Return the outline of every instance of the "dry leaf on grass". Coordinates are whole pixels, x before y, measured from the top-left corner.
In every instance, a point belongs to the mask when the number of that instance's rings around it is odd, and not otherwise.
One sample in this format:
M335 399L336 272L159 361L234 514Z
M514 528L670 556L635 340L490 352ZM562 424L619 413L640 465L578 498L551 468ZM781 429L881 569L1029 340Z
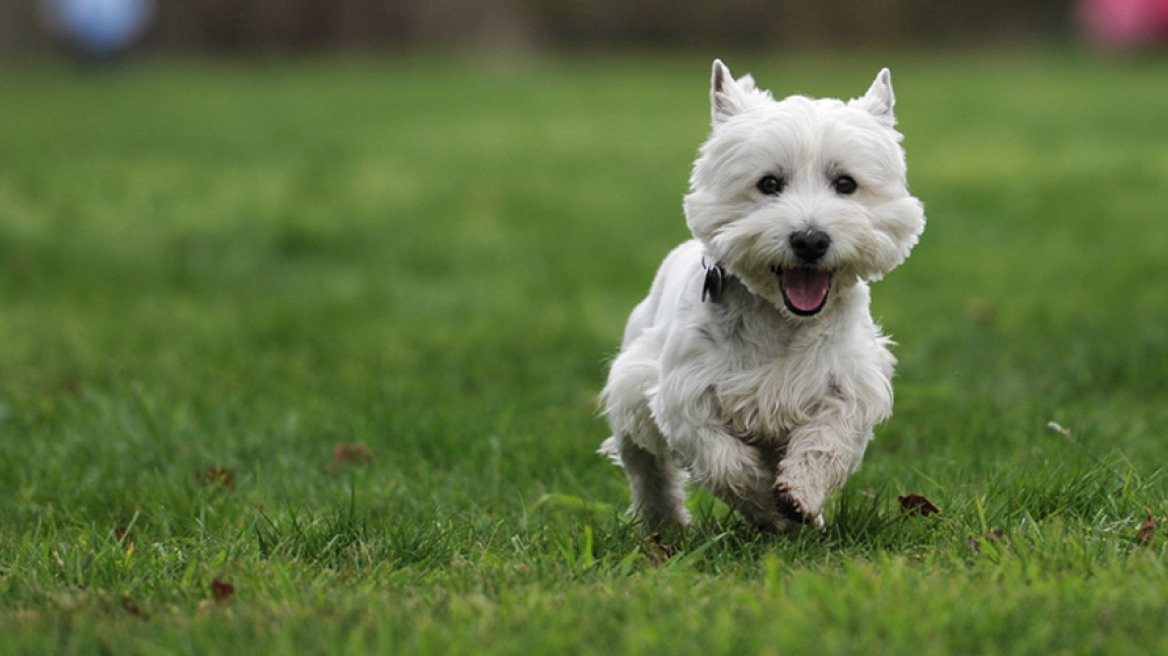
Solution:
M128 556L133 554L135 550L134 534L130 532L127 526L119 525L113 531L113 536L115 541L120 547L125 549L125 552Z
M670 559L673 554L673 548L666 544L659 533L653 533L645 538L642 542L642 550L649 560L652 565L657 566L662 564Z
M1155 517L1153 511L1150 507L1146 509L1146 517L1143 521L1137 533L1137 539L1142 543L1149 544L1154 540L1156 528L1160 525L1161 521Z
M919 494L912 493L898 496L898 499L902 513L908 515L916 515L927 516L935 514L940 514L941 511L937 505L926 497Z
M329 468L337 469L346 465L367 464L371 463L373 459L373 453L361 442L355 443L340 443L335 446L333 452L333 458Z
M234 596L235 592L234 586L230 583L216 578L212 583L212 595L215 601L219 603L227 603L231 602Z
M205 470L195 473L195 479L198 483L209 486L220 486L229 490L234 490L236 486L236 476L234 471L230 469L218 466L212 466Z
M146 620L150 618L135 604L128 598L124 598L122 602L123 610L128 614L139 619Z

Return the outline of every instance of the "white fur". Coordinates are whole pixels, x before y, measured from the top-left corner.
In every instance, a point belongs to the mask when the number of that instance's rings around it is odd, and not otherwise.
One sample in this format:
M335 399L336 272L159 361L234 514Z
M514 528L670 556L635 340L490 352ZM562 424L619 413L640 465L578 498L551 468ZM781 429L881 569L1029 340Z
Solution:
M695 238L677 247L663 262L647 297L633 311L601 398L614 435L600 449L624 467L631 485L633 510L653 526L691 523L685 504L685 486L691 480L728 502L755 526L780 528L821 519L825 501L859 466L875 425L891 415L893 359L889 344L870 316L868 281L876 280L905 260L924 227L923 206L907 190L905 161L893 114L894 99L889 72L883 69L865 95L849 102L793 96L777 102L748 76L735 81L721 61L714 62L711 98L713 128L696 161L685 201L686 221ZM791 245L791 234L812 227L830 236L830 247L813 268L832 272L827 304L814 316L799 316L785 306L775 268L803 266ZM721 262L728 276L721 298L702 301L707 266ZM762 194L756 186L765 175L779 175L787 184L778 196ZM841 174L858 182L854 194L839 193L834 185Z

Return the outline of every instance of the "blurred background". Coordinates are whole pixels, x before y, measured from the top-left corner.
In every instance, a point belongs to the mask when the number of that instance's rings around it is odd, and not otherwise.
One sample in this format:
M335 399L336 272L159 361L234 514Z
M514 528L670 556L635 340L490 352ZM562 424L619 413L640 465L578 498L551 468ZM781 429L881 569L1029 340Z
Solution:
M716 3L687 0L343 0L3 0L0 4L0 57L10 60L42 56L62 48L86 57L122 56L133 48L148 52L177 53L224 53L350 51L455 47L496 51L530 52L563 47L684 47L698 45L744 48L759 47L791 49L948 45L1050 44L1079 38L1108 49L1138 49L1162 45L1168 35L1168 0L986 0L944 4L925 0L833 0L825 4L796 0L731 0Z

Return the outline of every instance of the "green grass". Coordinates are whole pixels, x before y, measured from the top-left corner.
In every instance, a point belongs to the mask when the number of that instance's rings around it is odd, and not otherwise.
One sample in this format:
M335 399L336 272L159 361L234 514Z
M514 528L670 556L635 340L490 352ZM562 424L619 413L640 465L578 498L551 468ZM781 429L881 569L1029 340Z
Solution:
M1166 61L1014 54L827 58L735 55L728 63L779 93L858 96L881 65L893 67L914 192L926 202L930 224L912 259L874 288L874 313L900 344L896 415L880 428L863 468L829 504L827 530L792 537L756 536L705 495L695 495L696 530L661 547L620 513L628 501L622 473L594 453L607 431L594 403L626 318L666 251L687 235L679 206L692 156L706 131L708 57L605 57L500 63L437 58L233 64L147 63L102 72L49 68L5 70L0 113L0 653L851 653L1168 653L1168 532L1137 538L1146 510L1167 516L1168 345ZM903 516L896 496L923 493L943 509L940 518ZM362 442L366 458L335 458L336 447ZM1052 420L1071 430L1071 440L1045 427Z

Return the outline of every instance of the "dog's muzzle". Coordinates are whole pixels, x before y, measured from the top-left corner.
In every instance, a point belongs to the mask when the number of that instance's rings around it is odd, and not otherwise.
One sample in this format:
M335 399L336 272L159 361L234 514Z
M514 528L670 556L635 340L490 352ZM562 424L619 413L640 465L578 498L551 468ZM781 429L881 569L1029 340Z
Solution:
M791 234L788 239L789 246L801 263L806 266L782 267L772 267L778 278L785 305L791 312L799 316L811 316L821 311L826 304L831 286L832 276L830 272L809 267L821 260L830 248L832 240L828 234L816 228L807 228Z

